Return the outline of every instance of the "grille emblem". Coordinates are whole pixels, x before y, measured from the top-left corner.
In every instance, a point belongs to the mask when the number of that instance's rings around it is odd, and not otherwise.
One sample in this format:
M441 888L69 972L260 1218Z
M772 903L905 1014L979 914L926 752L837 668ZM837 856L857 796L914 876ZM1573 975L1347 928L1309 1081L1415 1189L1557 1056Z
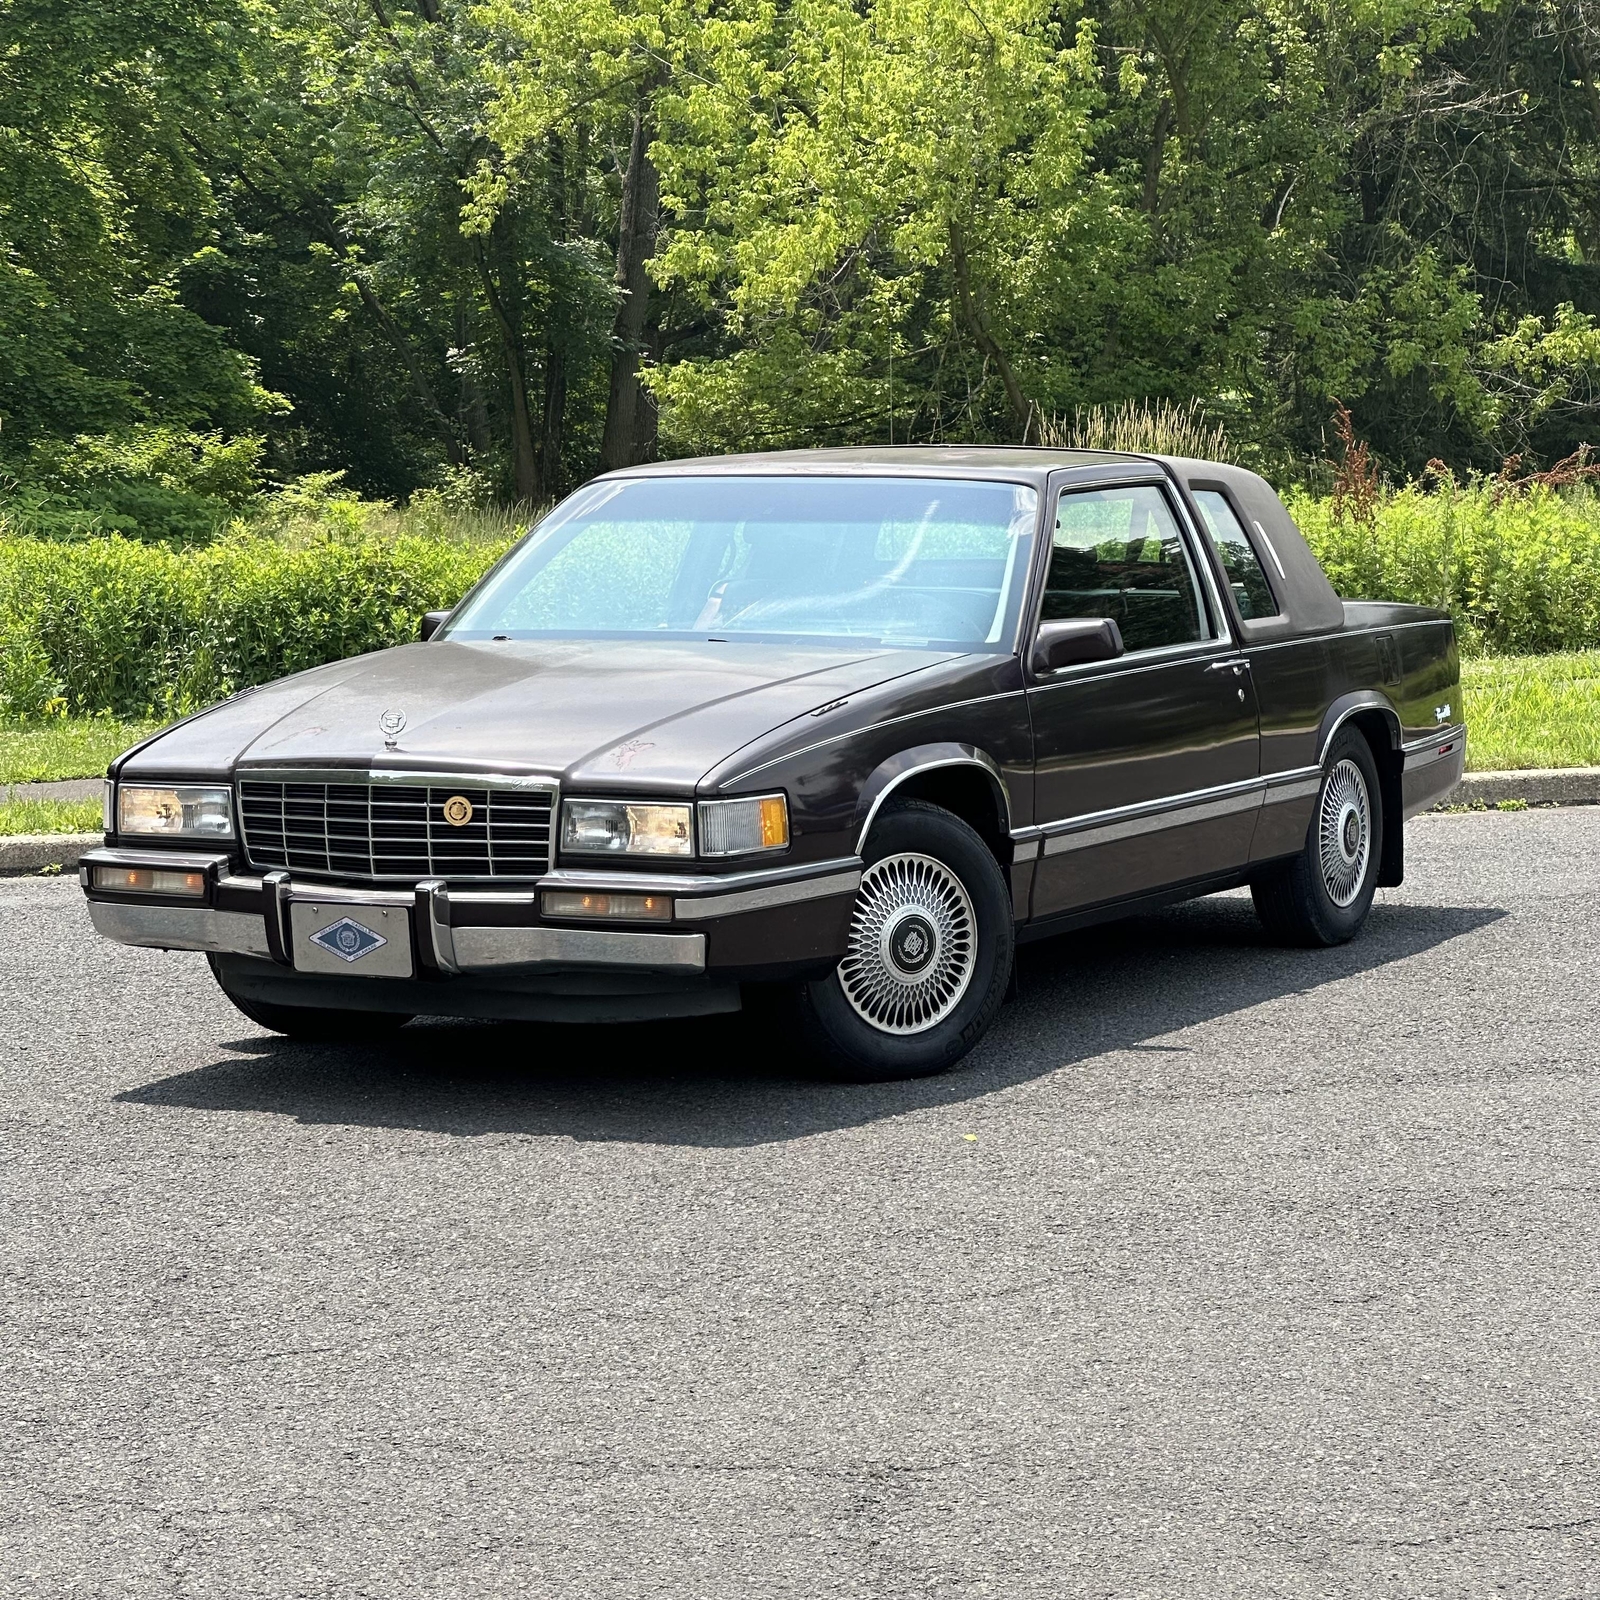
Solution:
M345 917L310 935L311 942L349 963L360 959L386 944L385 938L351 918Z
M454 795L445 801L443 808L444 819L453 827L462 827L470 823L474 814L474 807L466 797L461 795Z

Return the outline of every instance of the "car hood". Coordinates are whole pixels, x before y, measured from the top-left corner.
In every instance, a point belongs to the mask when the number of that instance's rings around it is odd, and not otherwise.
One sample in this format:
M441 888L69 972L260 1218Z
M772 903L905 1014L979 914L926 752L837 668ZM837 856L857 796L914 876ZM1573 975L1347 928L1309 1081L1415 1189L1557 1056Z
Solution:
M173 728L125 758L118 776L229 775L235 768L334 767L543 773L618 790L691 791L705 773L728 755L784 724L846 696L958 657L950 651L674 641L562 640L415 644L331 665L252 691ZM404 726L388 750L378 719L387 712L403 713Z

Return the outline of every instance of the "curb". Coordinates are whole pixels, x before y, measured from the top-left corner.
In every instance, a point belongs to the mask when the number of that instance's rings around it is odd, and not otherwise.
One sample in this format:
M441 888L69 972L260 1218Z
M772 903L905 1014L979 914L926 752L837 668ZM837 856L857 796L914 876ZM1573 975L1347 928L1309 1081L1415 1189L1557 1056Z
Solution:
M1466 805L1494 806L1507 802L1517 802L1530 806L1567 806L1600 804L1600 767L1562 769L1530 769L1521 771L1477 772L1467 773L1458 786L1433 809L1438 810Z
M21 835L0 837L0 877L53 871L68 872L75 868L82 854L103 844L103 835L88 834Z

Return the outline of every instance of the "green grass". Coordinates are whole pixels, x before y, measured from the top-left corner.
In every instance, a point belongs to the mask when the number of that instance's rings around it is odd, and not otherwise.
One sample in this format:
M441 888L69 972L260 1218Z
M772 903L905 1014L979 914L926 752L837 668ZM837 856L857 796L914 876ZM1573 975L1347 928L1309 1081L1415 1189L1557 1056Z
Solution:
M61 833L101 833L103 822L101 801L73 802L42 800L23 800L6 803L0 801L0 836Z
M23 725L0 726L0 786L16 783L102 777L110 760L161 725L153 722L123 722L105 718L64 718Z
M1463 695L1468 733L1468 767L1473 770L1503 770L1600 765L1600 650L1527 657L1484 657L1463 662Z

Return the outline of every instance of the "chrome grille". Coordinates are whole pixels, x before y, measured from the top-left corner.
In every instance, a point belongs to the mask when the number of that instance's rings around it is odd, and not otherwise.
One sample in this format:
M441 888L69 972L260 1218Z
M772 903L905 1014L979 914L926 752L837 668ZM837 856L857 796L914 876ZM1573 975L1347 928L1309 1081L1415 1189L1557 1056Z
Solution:
M438 877L531 877L545 874L550 865L553 792L546 788L475 787L468 784L427 784L245 780L239 784L240 814L246 853L253 867L378 880ZM459 827L445 819L446 802L461 796L472 806L471 819Z

